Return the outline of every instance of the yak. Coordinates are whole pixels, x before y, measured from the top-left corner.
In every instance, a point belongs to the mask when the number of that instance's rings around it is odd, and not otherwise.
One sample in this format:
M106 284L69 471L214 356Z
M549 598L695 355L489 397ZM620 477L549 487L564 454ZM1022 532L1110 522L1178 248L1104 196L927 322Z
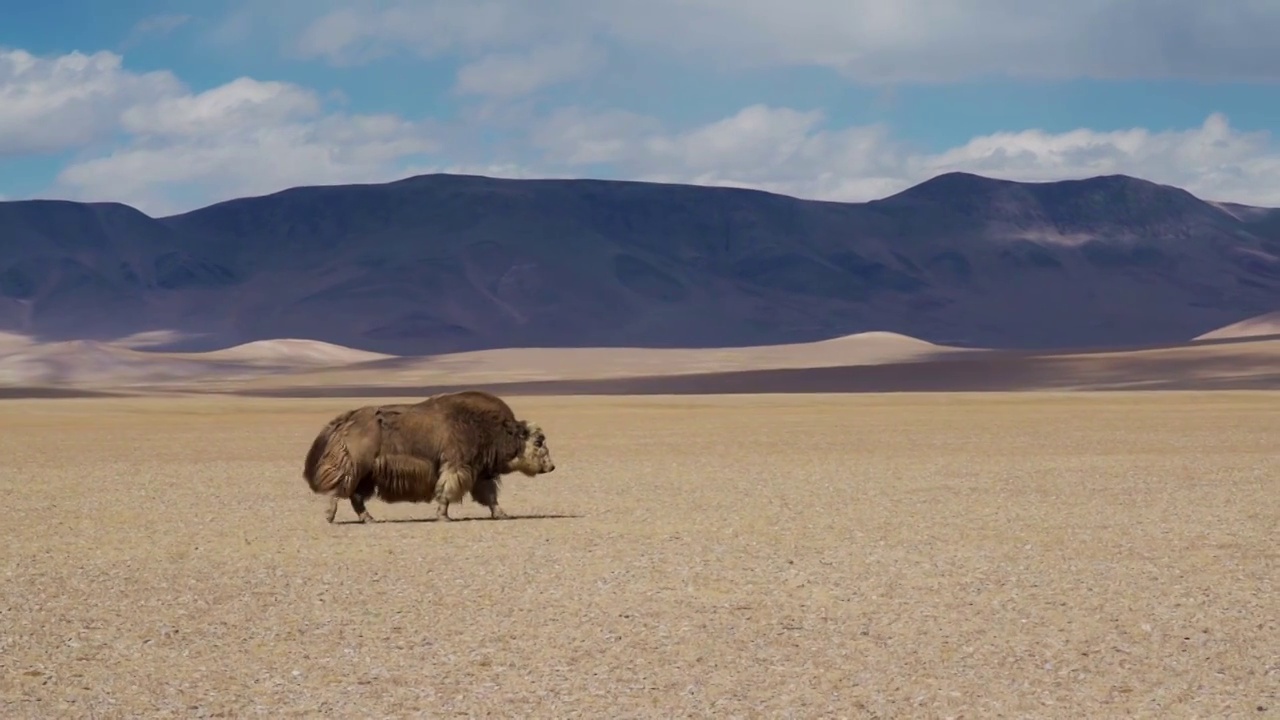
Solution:
M493 519L509 517L497 502L501 475L517 471L530 477L555 470L544 432L537 424L517 419L506 402L487 392L469 390L432 396L418 403L359 407L340 414L328 423L315 438L304 461L303 476L314 493L331 495L325 519L332 524L340 498L348 498L361 522L375 522L364 503L375 496L385 502L437 502L437 519L449 520L448 507L469 493L474 501L489 508Z

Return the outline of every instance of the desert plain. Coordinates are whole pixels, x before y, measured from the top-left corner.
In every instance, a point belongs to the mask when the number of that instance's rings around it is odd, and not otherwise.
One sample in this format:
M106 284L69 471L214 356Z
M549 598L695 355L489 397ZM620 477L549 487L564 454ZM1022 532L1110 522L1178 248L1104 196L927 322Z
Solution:
M508 478L500 500L512 519L495 521L469 500L451 510L459 522L436 522L431 505L369 503L376 524L358 524L345 502L332 526L299 474L307 444L331 415L355 405L420 397L264 398L207 395L5 400L0 415L1 489L7 502L0 566L0 718L78 717L965 718L1280 717L1280 545L1280 392L1219 390L587 396L507 396L518 414L543 424L558 468L548 476Z

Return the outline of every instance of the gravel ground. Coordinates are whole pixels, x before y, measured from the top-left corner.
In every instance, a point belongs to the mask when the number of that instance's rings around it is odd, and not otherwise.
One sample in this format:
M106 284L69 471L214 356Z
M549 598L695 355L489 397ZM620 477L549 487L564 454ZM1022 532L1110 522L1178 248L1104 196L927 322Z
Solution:
M452 511L467 521L437 524L432 506L369 504L378 524L360 526L346 503L333 526L299 474L310 439L333 414L361 400L115 399L0 402L0 486L7 500L0 571L0 718L148 717L888 718L1280 717L1279 530L1280 521L1280 393L1018 394L509 399L518 413L544 424L559 469L548 477L508 479L501 503L516 518L496 522L470 501Z

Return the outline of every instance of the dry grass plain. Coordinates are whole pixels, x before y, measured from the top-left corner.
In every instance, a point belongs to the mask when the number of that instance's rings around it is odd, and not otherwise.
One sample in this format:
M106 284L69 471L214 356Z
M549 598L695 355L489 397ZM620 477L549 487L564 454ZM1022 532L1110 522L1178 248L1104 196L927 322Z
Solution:
M435 523L430 506L369 504L381 524L357 525L347 504L331 526L299 475L305 447L330 416L362 399L276 400L221 398L11 400L0 414L5 541L0 559L0 717L654 717L1110 718L1276 717L1280 708L1280 605L1275 586L1280 574L1280 393L1080 393L650 397L512 397L517 412L546 426L558 468L551 476L509 479L501 501L515 519L493 522L470 500L454 513L474 521Z

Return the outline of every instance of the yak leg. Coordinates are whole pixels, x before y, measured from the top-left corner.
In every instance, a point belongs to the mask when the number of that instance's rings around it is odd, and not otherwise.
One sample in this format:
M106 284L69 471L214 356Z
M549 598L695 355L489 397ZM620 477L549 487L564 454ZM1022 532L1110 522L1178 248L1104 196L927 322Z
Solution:
M474 501L489 508L493 519L504 519L510 516L498 505L498 479L495 475L477 480L471 490L471 495Z
M377 522L368 512L365 505L365 501L374 495L375 485L372 476L367 476L358 484L355 490L350 497L350 501L352 508L362 523L370 523Z
M459 468L448 462L443 462L441 466L435 497L437 504L437 520L452 521L448 514L448 505L458 502L471 490L474 481L470 472Z
M368 523L377 522L368 512L365 505L365 498L359 494L353 494L350 498L350 502L353 510L357 515L362 523Z
M364 498L357 494L353 494L350 498L350 502L353 509L359 517L362 522L376 522L368 512L364 504ZM325 516L328 523L334 523L339 504L339 498L336 496L331 496L327 505Z

